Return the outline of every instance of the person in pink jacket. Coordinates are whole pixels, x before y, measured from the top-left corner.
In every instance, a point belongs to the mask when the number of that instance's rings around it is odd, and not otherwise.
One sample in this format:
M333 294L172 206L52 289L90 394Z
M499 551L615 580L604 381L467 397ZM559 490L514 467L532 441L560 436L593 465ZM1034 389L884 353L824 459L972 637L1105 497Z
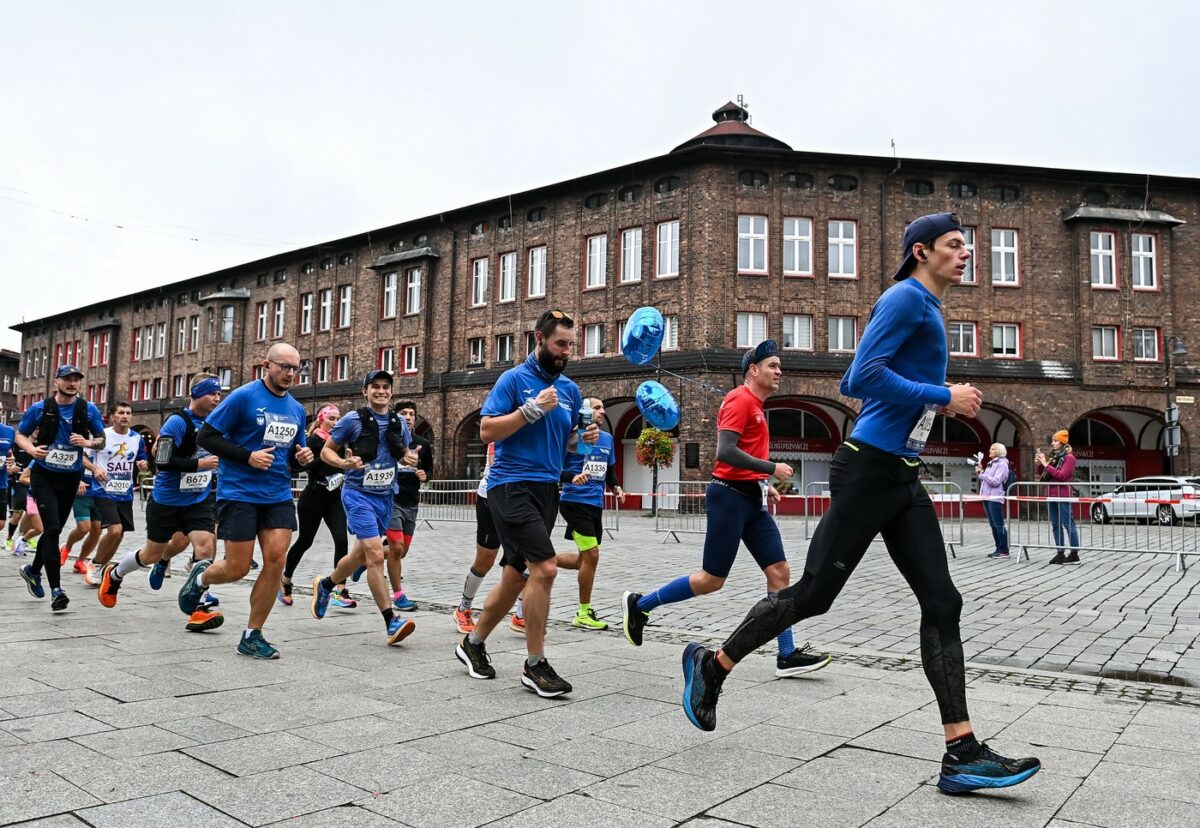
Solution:
M1045 495L1049 498L1072 498L1070 483L1074 478L1076 461L1068 441L1069 433L1064 428L1054 434L1049 458L1040 449L1035 457L1035 474L1038 480L1065 484L1047 486ZM1072 515L1072 502L1051 500L1047 505L1057 551L1050 564L1057 565L1081 563L1078 555L1079 539L1078 531ZM1066 556L1064 548L1064 535L1068 536L1071 548L1070 554Z
M989 449L989 461L986 468L981 464L975 465L980 487L980 495L987 499L983 500L983 505L995 543L995 549L988 557L994 559L1006 559L1010 557L1008 538L1004 520L1004 506L1005 484L1009 474L1010 464L1006 456L1007 452L1006 447L1000 443L993 443Z

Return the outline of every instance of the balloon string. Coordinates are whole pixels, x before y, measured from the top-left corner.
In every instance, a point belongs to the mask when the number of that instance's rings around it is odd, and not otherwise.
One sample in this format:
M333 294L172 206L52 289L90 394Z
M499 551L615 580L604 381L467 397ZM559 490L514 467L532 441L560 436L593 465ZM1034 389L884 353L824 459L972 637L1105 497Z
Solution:
M710 384L688 377L680 375L658 365L657 370L661 373L665 373L682 381L694 384L710 392L724 395L725 391Z

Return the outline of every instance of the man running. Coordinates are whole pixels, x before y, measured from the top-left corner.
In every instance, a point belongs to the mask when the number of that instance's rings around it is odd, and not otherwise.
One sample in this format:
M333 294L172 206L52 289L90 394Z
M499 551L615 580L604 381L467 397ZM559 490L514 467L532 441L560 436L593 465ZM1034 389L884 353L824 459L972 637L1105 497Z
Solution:
M827 612L875 537L882 534L888 552L917 597L921 608L920 639L923 667L936 697L946 742L938 788L949 794L1022 783L1041 768L1037 758L1007 759L976 740L967 710L964 660L959 628L962 600L949 575L943 539L933 504L918 478L920 456L939 409L951 415L976 416L982 401L982 392L968 384L946 385L947 341L940 301L951 285L959 284L971 254L956 216L940 212L915 219L904 233L903 263L893 278L901 283L883 293L875 305L850 368L840 383L841 394L864 399L851 437L835 452L830 477L831 502L811 541L804 573L798 582L756 604L725 644L715 653L694 642L683 652L684 709L691 723L704 730L713 731L720 685L736 663L795 622Z
M608 623L599 618L591 604L592 593L603 532L603 510L606 485L611 487L619 503L625 502L625 494L615 474L615 445L611 433L601 430L596 443L588 448L588 454L568 452L565 459L559 508L566 525L565 538L575 542L578 551L556 553L558 568L578 571L579 606L571 625L596 630L608 630ZM604 402L598 396L584 399L584 405L591 409L593 422L599 427L605 420Z
M480 434L484 443L496 442L495 461L490 471L487 501L504 550L501 580L490 592L473 630L465 636L454 652L474 679L491 679L496 676L485 648L486 638L512 607L518 595L524 589L527 653L521 683L544 697L556 697L571 692L572 686L558 675L545 658L544 645L551 590L557 570L556 555L550 535L556 517L559 482L566 450L576 448L578 413L583 401L576 383L562 375L575 343L574 320L559 310L543 312L535 327L535 349L522 364L503 372L481 408ZM592 423L583 439L593 445L600 429Z
M476 523L476 554L465 578L460 602L452 615L459 633L468 634L474 629L475 619L472 613L472 604L487 572L495 563L500 543L487 501L487 488L490 469L494 460L494 444L488 444L484 469L476 491L475 509Z
M415 631L415 621L397 618L388 589L384 567L383 539L391 518L398 463L414 466L418 459L410 447L409 427L390 408L393 379L388 371L374 369L365 376L362 391L369 405L343 416L334 427L321 453L321 461L347 473L341 494L349 531L357 538L351 553L338 562L329 576L314 578L310 611L314 618L323 619L337 583L342 582L360 565L366 565L368 585L385 622L388 645L397 644ZM341 454L347 446L349 450L347 457Z
M170 415L164 423L156 447L158 471L145 512L147 541L143 548L127 554L117 563L107 563L101 570L98 597L101 604L110 608L116 605L118 593L126 576L149 565L149 584L154 591L161 588L170 556L185 547L183 539L191 544L197 559L211 561L215 554L215 536L216 520L212 478L219 459L197 444L197 435L221 399L220 383L214 374L198 373L191 380L189 406ZM223 625L223 616L209 605L200 604L190 614L186 629L197 633Z
M264 377L235 389L208 417L197 435L197 444L218 457L217 486L218 536L225 541L225 558L215 563L203 559L193 565L178 594L180 610L190 616L196 609L208 586L239 581L249 572L256 539L262 550L263 563L251 593L249 620L236 651L260 659L277 659L280 653L263 638L262 629L275 602L286 555L296 523L289 466L292 456L301 467L312 462L312 454L305 444L304 424L306 417L303 406L288 393L299 370L300 356L293 346L280 342L271 347L262 365Z
M112 559L126 532L133 531L135 527L133 515L133 490L137 472L147 469L149 458L146 445L138 432L131 431L132 408L129 402L117 401L109 409L110 425L105 429L106 447L95 452L92 461L97 466L89 494L99 515L103 532L94 561L95 566L102 568Z
M41 583L41 573L44 568L52 594L51 610L64 610L70 601L60 585L60 533L78 489L83 469L83 450L100 450L105 446L104 426L100 413L93 404L79 397L79 387L84 374L72 365L62 365L55 373L53 394L26 409L15 436L16 445L33 457L30 481L30 494L36 502L43 529L34 563L21 568L21 574L31 595L39 599L46 595ZM38 435L36 444L29 438L36 430Z
M72 512L75 522L60 550L60 565L65 566L76 543L83 541L79 554L72 568L74 572L84 575L87 582L88 560L96 548L101 538L103 529L100 512L91 494L94 484L96 467L90 452L85 452L83 462L84 469L77 492L72 504Z
M433 473L432 444L427 440L415 434L416 404L411 401L401 401L395 405L396 412L406 424L413 448L419 459L416 467L404 465L397 468L397 487L395 492L391 519L387 531L387 568L393 594L393 607L402 611L416 611L417 605L404 592L402 576L402 561L409 551L415 531L420 500L420 487Z

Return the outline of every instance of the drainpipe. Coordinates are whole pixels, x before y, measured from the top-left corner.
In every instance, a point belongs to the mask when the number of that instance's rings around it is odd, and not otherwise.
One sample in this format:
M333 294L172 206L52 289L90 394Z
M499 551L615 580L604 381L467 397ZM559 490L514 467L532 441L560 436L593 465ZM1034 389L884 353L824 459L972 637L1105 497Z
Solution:
M886 290L888 277L886 264L887 246L887 219L886 196L886 187L889 179L901 170L902 160L896 157L895 166L880 182L880 239L881 291Z
M447 420L447 402L444 381L446 375L452 368L454 358L455 330L457 245L457 231L447 223L443 214L439 214L439 223L451 231L451 245L449 261L449 282L447 362L443 371L438 373L439 407L439 416L441 424L438 436L438 456L441 460L443 473L448 474L452 477L457 476L456 457L447 462L447 432L449 428ZM430 267L429 287L426 292L425 314L426 344L426 361L430 358L428 345L432 340L430 335L434 305L433 300L433 268Z

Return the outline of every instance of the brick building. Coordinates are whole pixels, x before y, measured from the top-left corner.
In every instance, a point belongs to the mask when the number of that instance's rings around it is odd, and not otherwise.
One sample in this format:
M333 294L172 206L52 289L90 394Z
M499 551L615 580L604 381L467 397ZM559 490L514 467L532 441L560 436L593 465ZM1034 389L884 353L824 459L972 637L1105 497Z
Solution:
M357 405L363 370L378 366L396 369L397 395L414 398L444 477L474 476L479 471L478 409L498 374L527 354L534 320L546 308L562 308L576 317L580 352L567 371L587 393L605 398L627 490L647 491L647 474L632 461L632 442L641 426L631 394L653 371L628 364L618 353L620 326L636 307L654 304L669 320L661 365L728 390L740 381L737 368L742 348L769 336L784 345L785 383L768 405L775 457L796 465L801 481L827 480L831 450L850 432L858 403L840 397L837 388L876 296L891 283L906 222L929 211L954 210L968 228L974 255L968 277L945 301L953 379L981 385L986 405L975 421L938 421L925 458L933 474L969 486L973 472L967 456L998 439L1028 474L1034 452L1058 428L1069 427L1086 476L1117 480L1164 470L1162 416L1170 387L1183 396L1180 470L1197 471L1191 436L1200 424L1189 398L1200 384L1200 356L1164 359L1185 341L1200 349L1200 322L1185 309L1200 287L1200 187L1195 179L987 164L801 152L751 127L745 109L730 102L713 114L714 126L662 156L268 258L15 326L22 334L22 405L46 392L55 364L71 360L87 370L86 393L94 401L130 398L138 419L153 427L181 402L190 373L212 369L233 387L253 377L271 341L294 342L309 369L294 392L310 411L324 402ZM717 395L668 379L682 406L678 459L661 479L703 479L712 463Z
M4 408L4 415L0 418L0 422L10 423L14 421L21 409L19 402L21 375L20 371L21 355L14 351L7 349L0 349L0 401Z

